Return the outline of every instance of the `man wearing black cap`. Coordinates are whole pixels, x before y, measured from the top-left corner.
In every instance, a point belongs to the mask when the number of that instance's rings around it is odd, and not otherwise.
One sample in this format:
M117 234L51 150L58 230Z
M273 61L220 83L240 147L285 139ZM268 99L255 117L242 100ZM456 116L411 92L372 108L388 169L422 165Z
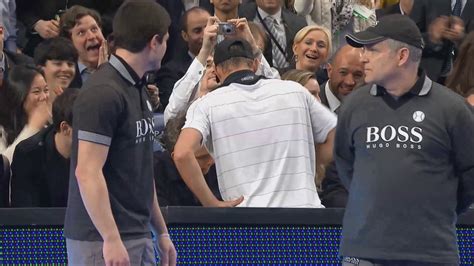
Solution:
M174 160L183 179L204 206L227 207L231 206L248 207L307 207L316 208L323 207L317 193L314 180L315 167L315 143L320 145L321 154L327 156L318 158L318 162L324 162L332 158L333 132L336 122L336 116L322 105L303 87L295 82L261 78L255 74L258 65L249 42L237 38L223 40L215 49L214 60L217 76L223 83L221 87L196 100L190 107L187 113L186 123L175 146ZM223 201L217 200L205 182L194 155L202 144L206 145L215 160L219 186Z
M365 82L372 85L354 91L343 104L339 113L334 156L341 179L349 191L349 197L344 218L340 253L344 258L343 265L458 265L459 261L455 226L458 214L466 210L474 199L474 116L464 99L441 85L431 81L419 67L423 45L422 37L415 23L403 15L390 15L381 19L377 25L345 38L351 46L363 47L362 57L365 73Z

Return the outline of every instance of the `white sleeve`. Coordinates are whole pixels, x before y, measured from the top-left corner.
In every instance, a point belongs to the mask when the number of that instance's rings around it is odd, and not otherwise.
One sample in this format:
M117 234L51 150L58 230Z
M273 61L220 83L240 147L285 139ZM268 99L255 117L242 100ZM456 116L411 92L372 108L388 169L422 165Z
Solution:
M172 92L169 99L169 102L164 112L164 124L166 125L167 121L172 118L178 115L178 113L184 110L187 106L193 99L191 99L192 95L195 95L199 87L199 83L204 73L205 67L195 58L188 69L184 76L179 80L175 84Z
M332 112L325 106L317 100L306 90L305 95L307 99L310 112L310 115L312 124L313 136L315 143L323 143L327 140L327 135L332 129L336 127L337 123L337 116Z
M202 145L207 141L210 134L210 130L209 109L202 97L196 100L196 101L192 103L187 112L185 126L184 124L183 128L193 128L197 130L201 133L202 137Z
M260 54L260 63L258 68L256 72L256 75L260 75L265 77L269 79L280 79L280 75L278 71L274 68L271 67L266 59L263 55L264 54Z
M39 132L39 130L30 128L27 124L26 124L20 133L11 145L9 145L5 151L4 150L3 154L9 161L11 166L13 155L13 154L17 145L22 141L32 136L38 132Z

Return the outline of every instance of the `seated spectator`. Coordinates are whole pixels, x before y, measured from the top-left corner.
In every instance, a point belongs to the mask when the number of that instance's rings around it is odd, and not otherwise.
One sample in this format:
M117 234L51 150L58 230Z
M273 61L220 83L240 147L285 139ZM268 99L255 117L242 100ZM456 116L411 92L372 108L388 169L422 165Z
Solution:
M105 40L101 30L101 17L97 11L81 6L76 5L67 10L61 17L60 24L60 36L68 38L71 40L78 53L78 59L76 67L76 73L75 77L70 85L71 87L80 88L87 79L98 67L100 65L108 60L108 52L107 43Z
M238 12L239 8L240 0L211 0L211 3L214 7L214 16L215 16L222 22L226 22L231 19L235 19L239 18Z
M354 89L364 84L364 66L360 55L362 51L360 48L356 48L349 45L344 45L337 51L331 59L327 67L329 78L327 82L322 84L321 99L323 104L327 106L332 111L337 113L338 109L345 97L349 95Z
M316 73L318 83L321 84L327 80L327 71L326 73L325 65L332 52L332 47L331 34L326 28L316 25L310 25L312 26L307 26L301 29L295 36L292 49L293 49L294 55L295 69L304 70Z
M465 38L459 49L459 53L455 62L453 69L447 79L446 84L447 87L452 89L456 92L462 96L466 98L469 103L474 106L474 32L470 32Z
M268 62L274 67L278 69L283 69L289 67L293 54L292 46L295 35L302 28L307 25L303 17L297 16L282 6L282 1L273 1L257 0L254 2L250 2L241 6L239 13L240 17L245 17L247 20L255 22L262 25L269 37L268 45L266 45L266 49L263 53Z
M42 71L36 67L28 66L17 66L9 72L8 82L0 92L0 154L5 155L11 164L14 151L17 144L23 140L28 138L44 128L51 116L49 100L49 91L45 80Z
M63 94L59 95L53 103L53 124L42 130L31 137L19 143L14 153L13 160L11 167L12 172L11 191L11 203L12 207L67 207L67 201L69 178L69 160L71 151L72 137L72 109L78 90L74 88L69 88Z
M54 102L55 98L64 91L64 89L68 88L72 81L76 73L75 70L75 65L78 59L78 54L71 41L63 37L57 37L45 40L36 47L34 59L36 65L42 68L48 87L50 90L50 97L49 95L50 102Z
M204 29L210 16L210 14L206 10L199 7L194 7L184 13L181 22L181 35L187 46L187 50L177 54L176 58L162 66L157 75L157 86L160 91L160 100L163 108L166 108L175 83L181 78L182 78L190 66L192 61L198 54L201 49L203 41Z
M320 87L316 79L316 77L314 73L309 71L303 70L294 69L286 72L282 75L282 80L291 80L297 82L306 88L317 100L321 102L320 95Z
M332 156L332 142L336 120L335 116L318 102L298 83L273 79L263 79L255 74L258 66L251 44L242 38L224 39L216 46L214 59L216 67L216 74L223 83L220 88L207 94L193 103L187 113L186 122L176 144L173 159L184 181L204 206L225 207L239 206L244 207L323 207L320 203L314 182L314 164L316 159L314 155L314 143L320 143L325 156L317 160L328 162ZM216 163L219 187L224 201L216 199L200 174L195 154L204 145L211 151Z
M344 45L335 53L328 65L329 80L321 86L321 100L324 105L337 114L342 103L349 94L354 90L364 84L364 65L361 58L361 54L362 50L348 45ZM321 186L321 192L320 194L323 205L327 207L345 207L347 202L348 192L340 180L335 163L332 162L324 168L324 174L318 175L317 184Z
M162 141L166 151L162 152L158 152L154 154L154 168L156 192L161 206L201 206L198 200L188 188L182 179L172 160L174 153L174 147L179 136L181 130L185 122L186 116L185 110L168 121L165 128L165 132L162 138ZM216 198L221 199L217 182L217 178L213 159L206 148L202 147L195 155L197 161L207 183Z

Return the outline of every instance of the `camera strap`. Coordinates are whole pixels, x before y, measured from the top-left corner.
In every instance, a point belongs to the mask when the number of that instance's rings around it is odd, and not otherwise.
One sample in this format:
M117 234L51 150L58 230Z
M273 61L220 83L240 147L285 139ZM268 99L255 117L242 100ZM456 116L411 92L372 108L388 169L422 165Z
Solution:
M268 27L264 20L263 19L258 11L258 9L256 13L259 19L265 30L268 34L277 47L284 56L287 57L287 53L286 52L282 47L276 38Z

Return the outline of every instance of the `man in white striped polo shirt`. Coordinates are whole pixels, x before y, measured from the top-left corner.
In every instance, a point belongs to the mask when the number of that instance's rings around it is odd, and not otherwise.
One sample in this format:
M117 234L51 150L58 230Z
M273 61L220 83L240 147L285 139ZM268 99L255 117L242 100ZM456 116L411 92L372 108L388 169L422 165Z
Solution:
M320 103L302 86L294 82L275 79L264 79L254 74L258 65L253 52L258 50L243 39L226 39L217 45L214 57L217 77L223 82L221 87L194 102L188 110L186 122L174 150L174 160L183 179L204 206L227 207L231 206L250 207L323 207L317 193L314 180L315 172L315 144L318 148L321 162L331 160L336 116ZM202 145L206 145L215 160L220 191L224 201L217 200L208 187L202 175L194 154Z

